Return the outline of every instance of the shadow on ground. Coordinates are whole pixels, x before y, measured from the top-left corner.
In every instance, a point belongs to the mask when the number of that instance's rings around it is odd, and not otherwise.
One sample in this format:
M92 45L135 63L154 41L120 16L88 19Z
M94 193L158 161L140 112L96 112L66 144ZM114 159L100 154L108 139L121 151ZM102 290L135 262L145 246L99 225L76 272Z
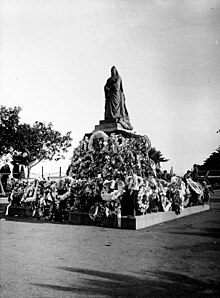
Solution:
M120 297L198 297L219 297L220 293L220 286L214 282L206 283L193 278L187 277L186 275L160 271L161 272L142 271L140 277L114 273L69 267L59 267L56 269L68 271L72 273L72 282L71 286L66 286L47 284L31 284L33 285L48 289L72 293L84 296L85 297L91 296Z
M203 228L199 231L194 231L196 232L190 231L180 231L182 230L174 231L170 231L166 233L173 234L180 234L185 236L188 235L194 236L205 237L220 238L220 228Z

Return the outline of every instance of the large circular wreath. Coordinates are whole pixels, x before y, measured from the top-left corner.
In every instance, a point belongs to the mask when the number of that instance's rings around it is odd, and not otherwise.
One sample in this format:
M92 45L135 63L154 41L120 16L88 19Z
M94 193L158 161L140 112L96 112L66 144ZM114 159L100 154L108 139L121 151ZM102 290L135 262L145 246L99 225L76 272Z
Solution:
M97 131L93 133L89 140L88 149L92 151L95 151L94 144L93 144L95 139L100 139L100 138L104 140L102 141L107 141L109 137L108 136L105 132L101 131Z
M89 213L89 217L95 222L100 222L103 217L105 217L106 210L105 206L101 203L96 203L90 208Z

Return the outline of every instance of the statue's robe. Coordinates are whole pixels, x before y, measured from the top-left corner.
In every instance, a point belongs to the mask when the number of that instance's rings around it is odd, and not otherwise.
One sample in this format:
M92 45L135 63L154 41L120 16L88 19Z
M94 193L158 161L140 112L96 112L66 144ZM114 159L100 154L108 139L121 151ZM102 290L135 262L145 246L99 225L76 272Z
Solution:
M108 79L104 88L106 101L105 102L105 120L117 119L120 124L126 129L133 129L133 128L130 122L128 113L125 102L125 97L123 91L122 81L120 76L113 76Z

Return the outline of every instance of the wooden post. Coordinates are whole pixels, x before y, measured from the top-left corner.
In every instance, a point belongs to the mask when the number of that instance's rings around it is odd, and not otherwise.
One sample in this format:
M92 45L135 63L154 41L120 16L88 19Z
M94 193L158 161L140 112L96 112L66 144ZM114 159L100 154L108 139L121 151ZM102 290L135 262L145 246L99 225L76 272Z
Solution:
M44 178L44 174L43 165L42 168L42 178Z
M59 170L59 176L61 180L61 166Z

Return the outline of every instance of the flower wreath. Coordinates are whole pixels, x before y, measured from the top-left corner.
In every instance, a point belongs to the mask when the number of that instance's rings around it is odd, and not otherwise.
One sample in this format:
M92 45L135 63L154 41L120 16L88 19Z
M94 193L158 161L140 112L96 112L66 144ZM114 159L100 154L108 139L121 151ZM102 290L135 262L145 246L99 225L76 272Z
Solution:
M97 131L93 133L89 140L88 149L92 151L95 151L95 149L93 145L94 140L97 139L101 138L104 140L102 141L107 141L108 137L109 138L107 134L102 131Z
M149 207L149 198L148 198L150 193L147 187L142 185L140 188L140 190L138 192L137 205L138 209L142 214L146 214L147 210Z
M106 213L106 209L104 205L101 203L96 203L90 208L89 212L89 216L94 222L98 222L101 221L102 218L105 217Z
M104 190L101 191L101 196L104 201L112 201L117 200L120 195L120 192L118 190L114 190L111 192L107 192Z
M162 195L161 198L161 204L164 212L166 212L170 210L171 210L172 206L172 200L171 200L164 195Z
M190 189L196 193L196 194L201 196L203 192L202 187L197 183L191 179L187 179L187 183L188 183Z
M151 142L149 138L147 137L149 136L144 135L143 137L145 144L147 153L148 151L149 153L149 151L151 148Z

